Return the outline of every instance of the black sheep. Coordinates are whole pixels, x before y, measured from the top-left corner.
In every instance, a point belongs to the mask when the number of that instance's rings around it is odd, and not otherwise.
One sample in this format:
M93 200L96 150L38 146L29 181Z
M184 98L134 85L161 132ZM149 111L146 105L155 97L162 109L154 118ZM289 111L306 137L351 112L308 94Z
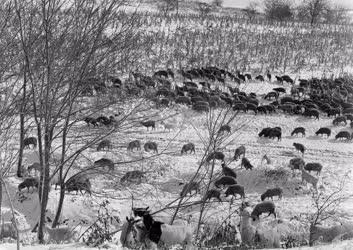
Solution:
M257 219L259 219L259 217L262 213L266 213L266 212L270 213L268 215L269 217L272 213L275 217L276 219L275 205L273 202L269 201L263 201L265 202L258 203L253 210L251 214L251 216L253 219L254 222Z
M291 136L296 135L298 135L300 132L305 138L305 128L303 127L297 127L292 131Z
M221 152L219 151L215 151L210 153L209 153L207 157L206 158L206 162L209 163L210 161L214 159L217 160L221 160L223 163L225 159L225 155Z
M347 131L340 131L335 137L336 140L343 138L347 139L345 140L350 140L351 138L351 136L349 132Z
M318 176L321 172L323 167L320 163L307 163L304 168L306 170L310 173L312 171L317 172Z
M34 137L27 137L29 138L25 138L23 142L23 144L25 148L31 146L29 145L33 145L33 148L36 148L37 146L37 139Z
M155 121L150 120L148 121L142 121L141 124L147 128L147 130L148 132L148 128L151 127L153 131L155 128Z
M233 195L236 199L236 194L239 194L241 198L245 199L245 194L244 187L240 185L236 184L237 185L232 185L228 187L225 193L225 196L228 197L229 195Z
M254 167L253 166L247 158L244 157L242 158L241 167L243 167L247 170L252 170Z
M321 128L314 134L318 135L316 136L326 134L328 138L331 134L331 129L324 127L323 127Z
M156 142L154 142L148 141L150 142L146 142L144 145L144 150L147 152L151 151L151 150L156 153L158 153L158 147Z
M183 145L181 152L181 154L186 153L187 153L189 150L191 154L193 152L195 155L195 145L192 143L186 143L188 144Z
M236 179L237 177L237 176L234 170L233 170L225 165L225 163L223 163L221 164L222 168L222 173L226 176L230 176Z
M207 191L203 199L205 201L207 201L211 199L212 198L214 198L219 199L217 200L221 202L222 201L220 197L221 194L219 190L213 189L211 189Z
M237 184L237 182L235 178L228 176L224 176L220 178L215 181L214 184L216 188L220 188L220 186L228 186Z
M293 143L293 145L295 148L295 149L299 151L304 155L306 149L304 145L299 143Z
M37 178L33 177L28 177L30 178L26 178L23 182L18 185L18 189L20 192L23 188L27 188L27 189L29 193L29 189L30 187L34 188L32 190L35 188L37 188L38 190L39 180Z
M133 151L134 148L137 148L135 149L140 150L141 148L141 142L138 140L133 140L135 141L131 141L128 145L127 150L129 151Z
M263 201L267 198L271 198L273 201L273 196L278 196L278 199L281 199L282 197L283 192L282 188L276 187L277 188L267 189L261 196L261 201Z

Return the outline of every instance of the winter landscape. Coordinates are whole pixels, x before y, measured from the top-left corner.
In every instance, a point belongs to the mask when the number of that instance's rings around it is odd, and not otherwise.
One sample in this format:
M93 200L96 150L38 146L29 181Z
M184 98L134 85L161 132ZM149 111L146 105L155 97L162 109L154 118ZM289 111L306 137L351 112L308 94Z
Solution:
M0 250L25 249L247 249L282 248L305 249L353 249L353 82L353 26L347 2L319 0L287 1L283 0L243 1L238 6L231 1L152 0L146 1L121 0L25 1L5 1L1 8L0 117L0 161Z

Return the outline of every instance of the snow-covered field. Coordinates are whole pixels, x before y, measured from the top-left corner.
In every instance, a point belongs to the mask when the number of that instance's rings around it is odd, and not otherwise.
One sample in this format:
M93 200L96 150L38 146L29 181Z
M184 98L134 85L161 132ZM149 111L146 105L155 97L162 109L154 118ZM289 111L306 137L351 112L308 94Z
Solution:
M247 199L253 205L260 201L260 194L268 188L279 186L284 190L283 200L275 200L278 218L292 225L299 234L308 238L308 225L305 216L313 212L310 186L301 184L300 176L290 177L285 180L267 180L264 175L264 169L288 168L289 159L300 155L292 145L294 141L304 144L307 150L303 159L307 162L319 162L324 166L320 177L319 188L328 193L348 174L349 178L344 191L347 195L352 193L353 179L350 171L353 165L353 142L335 141L334 136L343 129L352 132L349 126L332 126L332 119L322 115L319 120L310 119L299 116L280 113L272 115L253 115L251 111L247 114L240 113L231 124L233 132L226 141L227 145L223 150L230 167L237 170L239 184L244 185ZM173 208L182 188L179 184L188 182L196 172L204 152L204 141L207 136L205 124L207 115L198 113L185 107L175 107L161 110L149 110L156 120L164 119L177 110L179 114L165 121L174 127L171 131L165 130L160 123L154 131L147 131L144 127L132 128L122 133L116 133L110 138L115 148L110 152L98 152L93 148L84 154L93 161L105 157L117 162L149 157L153 155L142 151L126 152L127 142L138 139L143 143L150 141L157 141L160 156L147 159L141 162L116 166L115 173L119 178L97 176L92 179L93 192L92 196L70 193L66 197L62 213L62 220L69 219L68 225L75 228L80 236L88 226L81 223L85 221L89 224L96 219L99 206L104 200L109 200L110 213L120 218L122 223L131 212L131 198L134 197L134 207L149 206L152 211L157 211L169 204ZM36 234L29 232L37 222L39 217L38 192L25 193L21 200L16 190L20 179L11 177L7 182L11 198L18 215L22 242L26 244L34 241ZM222 196L223 202L211 202L204 216L206 224L220 223L232 212L231 220L236 226L240 217L234 212L239 206L241 200L237 200L231 205L226 198ZM146 171L146 182L124 186L119 183L119 179L125 171L138 170ZM255 170L240 170L240 161L231 161L235 148L244 144L247 150L246 156L255 167ZM271 90L277 84L252 82L241 87L246 93L255 92L261 95ZM259 138L258 134L263 127L282 127L282 141ZM54 190L54 185L51 190L47 216L53 218L58 204L59 190ZM192 223L196 224L199 215L200 205L194 205L182 210L179 215L184 219L192 214ZM341 206L340 217L344 220L353 220L353 200L348 200ZM23 249L85 249L83 245L49 246L28 246ZM180 155L181 146L188 142L193 142L196 146L196 154ZM315 131L324 126L331 128L333 133L330 138L315 137ZM10 221L9 200L4 196L2 212L5 221ZM306 137L289 136L293 129L300 126L305 127ZM88 135L95 130L82 123L76 130L86 131ZM114 237L111 247L119 250L119 231ZM175 210L167 209L158 215L165 218L170 218ZM31 150L26 149L28 164L36 158ZM199 194L190 198L188 202L201 200L204 190ZM272 160L271 164L262 163L262 158L265 154ZM14 249L14 244L0 245L0 249ZM221 171L220 163L216 162L216 173ZM116 223L112 226L119 230L121 223ZM205 187L207 181L202 181L201 190ZM265 220L270 223L274 218L270 217ZM347 243L341 243L348 249Z

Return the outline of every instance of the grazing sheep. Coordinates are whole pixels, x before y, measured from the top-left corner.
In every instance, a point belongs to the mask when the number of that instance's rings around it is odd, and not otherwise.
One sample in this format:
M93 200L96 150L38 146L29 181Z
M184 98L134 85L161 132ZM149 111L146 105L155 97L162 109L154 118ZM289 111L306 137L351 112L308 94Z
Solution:
M274 128L272 128L269 133L268 137L271 139L277 138L278 141L282 140L281 139L281 137L282 133L280 128L276 127Z
M278 199L282 199L283 192L282 188L278 187L275 188L269 189L267 189L261 196L261 201L263 201L267 198L271 198L273 201L273 196L278 196Z
M316 109L306 109L303 114L303 116L311 118L313 116L319 120L319 111Z
M292 131L291 136L296 135L298 135L300 132L304 138L305 136L305 128L303 127L298 127L296 128Z
M138 180L138 183L141 183L142 179L143 178L145 173L141 171L137 170L133 170L135 171L130 171L126 172L124 176L120 179L120 182L123 183L127 181L131 182L135 180Z
M97 120L95 118L89 117L85 117L84 121L85 121L88 127L91 123L93 126L93 127L97 127L99 126Z
M286 93L286 92L285 88L281 87L276 87L278 88L273 88L274 91L281 93Z
M310 174L308 173L303 169L301 170L302 172L302 183L304 183L304 181L307 183L313 184L312 185L316 190L317 188L318 178L316 178Z
M147 152L151 151L151 150L156 153L158 153L157 143L155 142L154 142L148 141L150 142L146 142L144 145L144 150Z
M343 138L345 138L347 141L351 139L351 136L349 132L347 131L340 131L335 137L336 140Z
M333 125L337 125L341 123L344 123L345 127L347 125L347 121L345 116L338 116L340 117L336 117L333 121Z
M229 195L233 195L235 199L237 194L241 195L240 196L240 198L244 199L245 197L245 195L244 186L236 184L234 185L232 185L228 187L225 193L225 197L228 197Z
M295 148L295 149L299 151L304 155L306 149L304 145L299 143L293 143L293 145Z
M348 122L348 119L352 124L353 118L353 114L349 114L345 115L345 116Z
M137 148L135 149L140 150L141 148L141 144L139 140L133 140L135 141L131 141L128 145L127 150L129 151L133 151L134 148Z
M186 196L189 192L190 194L191 196L192 191L195 191L196 193L196 195L199 191L199 183L198 183L194 181L193 181L191 182L190 182L184 185L184 186L180 194L181 197Z
M65 190L69 192L74 191L76 191L76 196L78 193L79 190L83 196L83 192L81 191L85 191L85 193L88 193L91 197L91 184L88 178L83 176L75 176L71 178L65 183Z
M246 245L251 247L253 246L257 246L261 248L280 248L280 235L276 229L270 228L257 228L252 224L250 219L251 217L249 209L250 208L240 209L241 222L240 223L240 231L242 243Z
M17 239L17 235L15 226L12 221L4 222L3 220L1 226L0 231L0 240L4 240L2 239L7 238Z
M260 137L265 136L263 137L268 137L269 134L272 129L273 128L267 127L263 129L262 129L260 133L257 135Z
M261 113L266 115L267 114L267 110L265 106L260 106L258 107L257 108L257 112L261 114Z
M191 154L193 152L195 155L195 145L192 143L188 143L184 145L183 146L181 150L181 154L186 153L187 153L189 150Z
M36 148L37 146L37 139L34 137L27 137L29 138L25 138L23 142L24 148L28 147L28 149L30 145L33 145L33 148Z
M28 174L29 172L30 174L33 169L35 170L35 174L38 174L36 173L41 171L41 167L40 163L36 162L32 164L27 167Z
M142 121L141 124L147 128L147 132L148 130L148 128L151 127L153 131L154 129L155 131L155 121L150 120L148 121Z
M250 110L254 111L255 115L257 114L257 106L254 104L250 103L246 103L246 112Z
M104 140L103 140L98 144L97 151L101 151L103 148L103 151L106 147L109 151L109 149L112 149L112 144L110 140L106 139Z
M228 125L222 125L218 131L218 134L220 134L224 132L231 133L231 127Z
M76 232L68 226L55 228L50 228L49 226L45 225L45 231L48 233L49 237L48 242L52 242L52 241L59 244L60 243L67 241L75 240L74 239Z
M305 164L304 160L302 158L298 157L291 159L289 163L289 167L293 170L291 171L298 170L302 170L304 168Z
M234 111L243 111L245 114L246 110L246 105L242 103L236 103L235 105L234 103L233 110Z
M210 153L209 153L207 157L206 156L206 161L208 164L211 160L215 159L213 160L221 160L223 163L225 159L225 155L221 152L219 151L215 151Z
M226 176L230 176L234 178L237 178L237 176L234 170L228 167L227 167L225 163L223 163L221 164L222 168L222 173Z
M342 236L346 234L352 234L353 232L353 225L350 223L343 223L345 224L328 227L324 227L318 226L311 224L310 227L309 245L312 246L320 237L322 242L329 243L339 236Z
M243 146L238 146L240 147L236 148L233 159L236 161L240 158L240 157L242 154L244 158L245 156L246 150L245 146L241 145Z
M243 167L247 170L252 170L254 168L252 164L250 162L246 157L243 157L241 163L241 168Z
M331 134L331 129L324 127L323 127L321 128L314 134L318 135L316 136L326 134L328 138Z
M272 91L268 93L264 96L265 101L266 99L271 100L273 98L275 98L277 100L279 96L279 93L274 91Z
M94 162L94 166L98 168L101 168L108 167L109 171L113 171L114 169L114 162L111 160L106 158L102 158Z
M28 177L30 178L26 178L23 182L18 185L18 191L19 189L20 193L23 188L27 188L28 193L29 192L29 188L32 187L32 191L33 193L33 189L36 188L38 189L39 183L39 182L38 178L32 177Z
M143 225L136 225L136 229L137 233L136 238L139 242L146 244L148 241L149 245L148 249L157 249L157 244L166 245L164 246L170 247L174 245L179 244L183 246L183 249L192 249L193 247L192 243L193 235L193 228L188 224L183 223L179 224L170 225L159 221L155 221L149 213L145 213L143 216Z
M255 80L260 80L258 81L264 82L264 77L261 75L259 75L255 77Z
M328 116L328 117L332 116L336 117L336 115L340 115L341 111L340 108L331 108L326 111Z
M180 96L176 98L175 103L178 104L192 105L191 99L188 97L184 96Z
M221 194L219 190L213 189L211 189L207 191L203 199L203 201L207 201L213 198L219 199L217 200L221 202L222 202L222 201L220 197Z
M266 213L266 212L270 213L268 215L269 217L272 213L275 217L276 219L275 205L273 202L269 201L263 201L265 202L258 203L253 210L251 214L251 216L255 222L256 219L259 219L259 217L262 213Z
M310 173L311 173L311 171L317 172L317 176L318 175L321 173L323 166L319 163L307 163L304 168L306 170Z
M237 184L237 182L235 178L228 176L224 176L220 178L215 181L214 184L216 188L220 188L220 186L224 186L223 187Z

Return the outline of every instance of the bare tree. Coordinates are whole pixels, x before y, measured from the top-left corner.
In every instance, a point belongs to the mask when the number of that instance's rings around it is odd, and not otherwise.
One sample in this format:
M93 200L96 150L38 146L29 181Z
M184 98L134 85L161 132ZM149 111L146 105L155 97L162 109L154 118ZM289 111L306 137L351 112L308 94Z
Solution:
M209 4L204 2L197 2L197 7L198 11L202 18L205 18L208 14L212 12L212 5Z
M265 0L264 3L264 11L268 19L282 21L288 20L292 18L293 16L293 10L291 2L286 0Z
M221 0L213 0L212 2L212 6L213 5L217 7L222 7L223 6L223 2L225 1Z
M258 3L254 1L251 1L245 9L243 10L245 14L248 18L250 21L254 19L258 13Z
M319 22L322 17L323 19L323 17L325 13L329 8L329 4L328 0L305 0L299 5L298 10L298 14L299 18L303 20L307 20L312 25L313 25Z

